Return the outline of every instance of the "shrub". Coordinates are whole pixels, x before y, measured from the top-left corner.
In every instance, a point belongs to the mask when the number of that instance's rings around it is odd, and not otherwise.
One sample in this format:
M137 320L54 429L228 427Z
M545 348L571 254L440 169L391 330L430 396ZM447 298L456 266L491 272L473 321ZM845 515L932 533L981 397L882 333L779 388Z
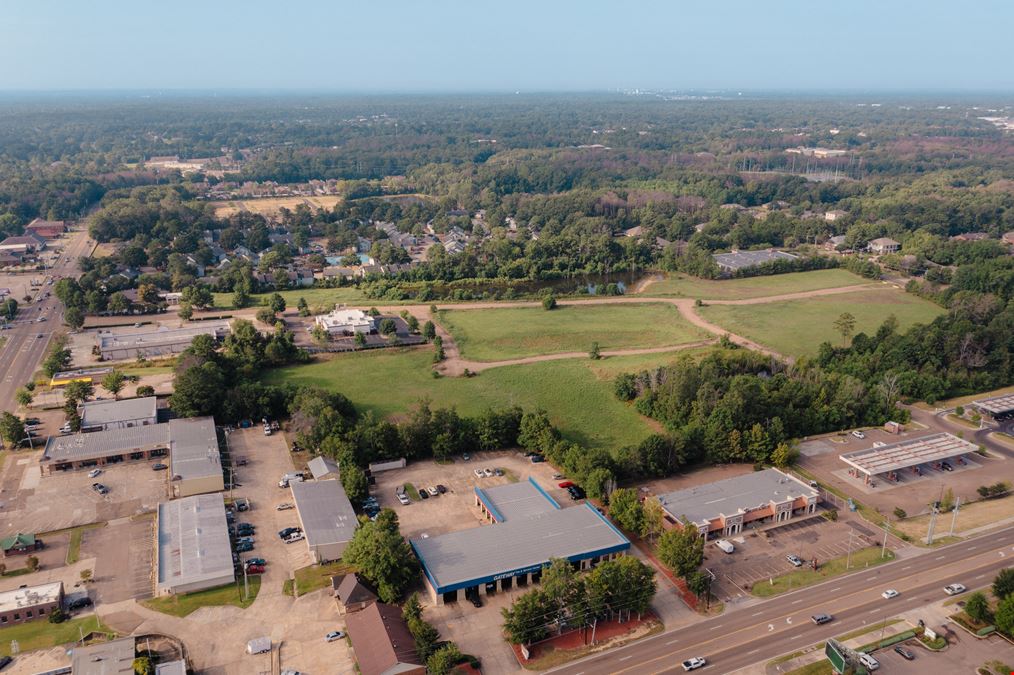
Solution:
M907 512L900 507L895 507L893 513L897 520L901 520L907 518Z

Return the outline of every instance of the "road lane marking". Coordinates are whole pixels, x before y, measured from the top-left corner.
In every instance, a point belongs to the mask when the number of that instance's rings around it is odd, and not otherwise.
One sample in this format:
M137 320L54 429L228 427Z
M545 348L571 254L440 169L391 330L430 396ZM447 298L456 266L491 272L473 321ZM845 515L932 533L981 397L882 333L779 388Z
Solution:
M866 581L872 581L876 579L876 576L872 576L868 578L867 577Z
M870 612L868 613L872 614L877 613L881 611L881 608L877 608L870 610Z
M836 587L838 588L830 589L828 592L830 593L835 592L840 590L840 587Z
M758 648L747 652L747 655L751 655L761 650Z
M976 550L977 546L971 546L966 549L970 551Z
M717 630L721 628L723 626L717 625L709 629L712 630Z
M628 660L634 656L633 654L627 656L619 658L618 661L624 661Z
M803 600L802 598L797 600L796 600L791 603L793 605L799 604L804 601Z
M670 646L678 642L679 641L677 638L666 643L666 646ZM577 675L581 675L579 672Z
M901 571L905 571L906 570L911 569L912 565L908 565L908 566L903 567L902 566Z
M753 617L759 616L759 615L763 614L763 611L759 611L751 615Z
M933 559L936 560L941 560L945 558L947 556L943 555L942 555L935 558Z

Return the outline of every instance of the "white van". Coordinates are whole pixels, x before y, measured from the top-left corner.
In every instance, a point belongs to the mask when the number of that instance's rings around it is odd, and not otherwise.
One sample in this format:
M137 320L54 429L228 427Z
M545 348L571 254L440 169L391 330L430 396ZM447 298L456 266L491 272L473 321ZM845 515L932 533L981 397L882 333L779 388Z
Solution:
M727 554L733 553L735 549L734 545L730 542L721 538L720 540L716 541L714 545Z
M290 482L303 482L304 478L303 473L292 472L294 473L288 473L283 476L277 485L282 488L288 488Z
M862 665L870 671L873 671L879 669L880 664L871 654L863 653L859 655L859 660Z

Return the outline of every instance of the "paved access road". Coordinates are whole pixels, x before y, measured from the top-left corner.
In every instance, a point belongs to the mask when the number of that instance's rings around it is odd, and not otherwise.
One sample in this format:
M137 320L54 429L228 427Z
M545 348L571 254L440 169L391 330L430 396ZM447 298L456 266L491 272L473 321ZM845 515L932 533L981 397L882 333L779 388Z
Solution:
M54 294L45 299L46 291L52 292L53 286L42 286L38 293L39 300L20 306L13 327L0 333L8 339L0 350L0 411L15 411L14 394L18 387L29 381L43 359L52 334L60 328L63 306ZM58 262L49 270L37 276L59 277L77 275L79 258L88 252L88 235L83 229L69 234ZM22 298L16 298L21 304ZM40 323L39 318L46 319Z
M835 579L677 630L663 634L572 663L548 672L572 675L667 673L682 672L681 661L694 656L704 656L709 663L701 672L728 673L752 664L764 661L864 626L874 625L896 614L935 602L944 597L943 586L957 581L971 588L988 585L998 571L1014 563L1014 527L993 534L965 541L871 569ZM809 618L815 613L827 613L836 617L832 623L816 627ZM885 601L880 595L887 587L897 589L901 596Z

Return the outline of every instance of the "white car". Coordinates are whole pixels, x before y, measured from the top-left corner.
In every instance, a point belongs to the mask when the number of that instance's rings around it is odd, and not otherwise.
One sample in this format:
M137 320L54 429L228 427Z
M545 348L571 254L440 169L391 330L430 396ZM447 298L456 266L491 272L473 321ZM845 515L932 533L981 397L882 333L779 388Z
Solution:
M333 631L328 633L325 637L326 642L331 642L345 638L345 632L341 631Z
M851 432L852 436L853 436L858 439L864 439L865 435L862 431L858 430L855 430Z
M403 505L407 505L411 503L407 495L403 493L399 493L397 496L399 502Z
M891 599L896 597L900 594L897 590L893 589L886 589L882 594L883 599Z
M495 474L492 470L488 468L484 468L483 470L483 474L487 477L491 477Z
M97 477L103 473L102 469L94 469L87 474L89 478L93 478Z
M300 541L305 538L303 532L294 532L285 538L285 543L292 543Z
M485 475L482 469L476 469L473 470L474 475L479 478L481 478Z
M294 508L293 504L289 503L281 503L276 506L276 510L279 511L290 510Z
M693 657L682 662L683 669L688 672L706 666L706 659L702 657Z
M431 486L427 488L426 489L430 496L434 497L439 496L439 492L435 486Z
M944 587L945 593L949 595L954 595L962 593L967 589L963 584L958 583L954 583Z

